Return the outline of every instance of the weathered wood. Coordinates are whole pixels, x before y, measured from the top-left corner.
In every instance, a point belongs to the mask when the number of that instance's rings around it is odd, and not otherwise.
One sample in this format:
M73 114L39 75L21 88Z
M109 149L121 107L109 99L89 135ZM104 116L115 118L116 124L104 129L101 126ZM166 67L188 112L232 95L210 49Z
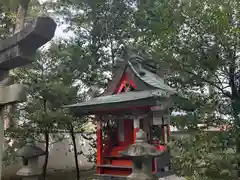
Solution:
M26 85L20 84L12 84L14 85L6 86L0 86L0 106L3 106L9 104L15 103L22 102L26 100L27 91L28 89Z
M51 40L54 35L56 27L57 26L53 19L49 17L39 17L31 23L25 28L19 32L5 40L0 41L0 53L9 49L17 45L26 46L30 49L35 49L35 50L50 40Z

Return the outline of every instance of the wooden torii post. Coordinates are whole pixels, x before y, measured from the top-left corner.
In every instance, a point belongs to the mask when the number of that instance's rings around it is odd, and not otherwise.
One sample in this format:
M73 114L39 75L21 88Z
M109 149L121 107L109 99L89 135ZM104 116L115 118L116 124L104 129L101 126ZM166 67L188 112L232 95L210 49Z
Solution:
M10 81L11 81L8 76L8 71L12 69L26 65L31 63L32 56L35 54L37 49L52 39L54 35L57 26L53 19L49 17L39 17L19 32L15 34L7 39L0 42L0 114L1 112L0 121L0 180L1 180L2 168L2 159L4 139L4 116L5 106L11 104L22 102L26 100L27 92L27 87L22 84L17 84L9 85Z

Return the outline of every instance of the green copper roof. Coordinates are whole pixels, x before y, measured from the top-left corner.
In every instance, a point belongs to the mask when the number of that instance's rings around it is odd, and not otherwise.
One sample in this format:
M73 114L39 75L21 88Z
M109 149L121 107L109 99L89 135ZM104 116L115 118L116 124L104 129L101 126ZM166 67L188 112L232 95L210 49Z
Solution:
M139 89L159 89L173 93L177 93L176 91L166 84L163 78L159 76L158 72L160 69L160 64L159 64L147 57L142 55L136 50L127 47L123 47L122 51L122 55L116 59L115 64L115 69L116 67L118 68L114 70L113 74L113 78L109 83L107 89L104 94L107 95L116 93L115 92L115 90L119 84L120 81L124 73L129 70L133 73L129 76L136 78L143 83L146 87L142 88L143 87L139 87ZM131 75L134 74L134 76Z
M70 110L78 116L100 114L122 113L126 114L127 113L131 113L129 114L136 112L131 108L135 108L138 112L138 108L145 107L150 107L154 106L159 105L159 101L160 102L163 109L165 109L169 108L172 104L171 100L170 95L168 92L164 91L158 89L158 90L135 91L118 94L98 97L99 98L94 98L88 101L83 102L71 105L63 106L66 108L70 108Z
M98 105L105 104L111 104L124 102L137 100L150 98L153 97L169 97L170 94L168 92L159 89L155 90L137 91L135 91L118 94L103 96L91 99L91 100L75 104L71 105L69 105L63 106L68 108L77 107L82 107Z
M143 81L149 85L155 88L170 92L172 93L176 93L177 92L166 84L165 83L163 79L157 75L143 68L141 68L137 66L133 66L131 62L128 63L129 65L137 76Z

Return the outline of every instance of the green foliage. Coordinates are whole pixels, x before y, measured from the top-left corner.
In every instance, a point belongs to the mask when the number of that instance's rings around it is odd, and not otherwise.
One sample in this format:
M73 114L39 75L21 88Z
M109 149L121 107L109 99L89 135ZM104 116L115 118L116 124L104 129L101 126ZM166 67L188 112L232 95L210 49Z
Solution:
M63 128L74 118L60 108L64 104L70 104L86 98L88 94L93 97L99 94L99 89L106 87L107 72L109 72L116 58L118 49L123 45L131 45L146 52L159 64L170 85L178 90L179 96L174 97L175 106L173 111L182 112L176 116L173 112L172 124L182 129L187 127L187 131L192 135L188 138L174 141L172 146L174 159L174 167L180 174L185 175L192 179L233 179L232 175L239 155L240 144L239 135L240 122L239 117L239 107L240 98L239 91L240 87L239 76L239 15L240 3L236 0L229 1L225 0L201 0L197 1L157 0L145 1L127 0L109 0L93 1L59 0L55 2L45 2L45 9L53 9L55 14L60 16L71 25L68 30L74 31L75 36L67 42L63 41L52 45L49 51L42 53L34 64L32 69L20 71L16 74L20 81L29 84L31 88L29 99L24 108L24 114L33 124L24 123L24 128L32 129L33 125L38 125L34 130L38 131ZM210 127L228 124L234 125L232 130L222 134L203 133L203 128L199 128L197 124L205 124ZM0 17L3 25L9 27L14 20L12 11L5 11L5 6L1 6L0 11L8 14ZM82 129L80 126L86 121L74 121L77 130ZM1 36L10 31L0 27ZM88 91L79 93L85 87ZM226 150L230 146L234 151Z
M76 33L76 39L79 44L84 50L84 62L95 65L90 67L82 62L84 67L88 67L88 76L82 76L81 80L85 83L89 85L90 80L95 82L103 72L109 69L117 54L117 50L122 44L132 45L139 49L143 49L151 55L156 61L164 72L170 85L178 90L180 97L174 97L175 101L174 111L181 112L179 115L173 115L173 124L180 128L188 127L188 132L195 133L193 137L181 143L175 140L175 147L179 148L180 156L175 156L176 168L180 168L182 174L188 175L191 179L218 179L227 168L223 165L230 163L234 153L229 153L224 149L217 149L221 143L221 139L214 136L202 133L203 128L198 128L197 124L204 124L215 127L224 124L229 124L236 125L233 132L228 132L230 138L225 140L229 143L231 138L236 145L238 135L239 113L233 106L238 107L234 104L239 101L239 59L237 55L239 48L238 37L239 35L237 19L239 19L239 2L222 0L218 1L213 0L187 1L165 0L161 1L157 0L147 1L110 1L106 0L98 1L67 1L59 0L57 4L49 3L71 24L70 29ZM199 170L198 162L204 162L208 169L208 171ZM202 155L193 156L200 150ZM229 166L231 172L235 167ZM190 152L188 147L192 147Z
M0 5L0 12L1 16L0 20L1 24L0 31L0 37L1 39L5 39L7 36L12 35L16 24L17 14L18 8L20 3L26 1L27 0L24 0L1 0ZM29 1L28 10L29 11L27 15L27 17L25 17L25 22L27 23L38 16L43 14L42 10L43 8L37 0L28 0L27 1Z
M181 97L175 97L175 103L176 105L174 110L181 113L173 116L172 120L173 124L180 128L186 127L188 133L194 133L190 138L178 140L173 146L177 149L178 155L174 157L174 165L176 169L181 171L181 174L188 176L192 179L233 179L233 172L236 167L236 160L233 164L232 159L237 160L239 155L239 111L234 103L239 102L239 60L238 56L239 46L237 42L239 25L237 20L240 14L238 10L240 5L238 1L209 1L201 0L199 1L183 1L176 3L172 1L155 1L156 5L149 11L145 11L144 17L148 17L148 35L153 35L149 42L142 41L141 44L151 44L151 51L162 66L168 77L170 84L178 90ZM203 128L198 128L197 124L204 124L208 127L213 127L230 124L234 127L232 131L226 132L228 135L225 141L229 143L233 141L234 146L232 146L233 152L229 153L226 149L220 148L221 140L217 135L211 135L203 133Z
M1 23L0 30L0 39L4 39L10 34L11 30L11 29L14 25L13 26L14 22L14 14L6 8L7 7L1 4L0 5L0 15L1 13L0 22Z
M236 168L238 158L235 155L232 144L229 143L229 139L231 138L228 133L224 132L206 132L198 131L200 132L191 133L189 137L181 138L183 139L176 140L170 145L171 149L171 152L174 157L173 162L173 166L177 171L181 175L191 177L191 179L234 179L235 175L234 169Z
M66 61L61 51L56 51L55 44L53 44L49 51L39 54L37 61L33 63L32 69L26 69L20 70L16 72L16 76L20 82L24 83L29 85L30 89L29 97L27 102L24 108L25 112L25 118L29 120L34 123L38 124L39 132L47 130L48 131L55 130L59 129L58 124L63 122L66 124L72 121L72 117L68 115L63 111L61 107L65 104L69 104L74 103L78 100L77 98L77 94L80 86L76 84L75 87L73 84L76 79L75 73L78 66L73 67L66 64L71 62Z
M44 135L44 141L40 140L40 141L45 142L46 148L46 152L49 153L48 149L51 142L49 137L53 134L60 141L64 139L64 135L59 137L59 132L70 133L73 141L75 157L77 163L77 156L79 155L76 148L75 134L76 130L82 129L82 126L85 125L86 120L85 118L81 119L74 117L73 114L62 108L63 105L76 103L79 100L84 99L83 94L78 94L82 87L78 74L81 69L75 54L73 53L74 45L70 45L66 43L57 42L51 44L51 47L47 51L39 52L35 60L32 64L31 69L21 69L15 72L16 79L20 82L29 85L30 89L27 102L23 104L21 110L22 114L19 116L23 119L23 123L18 126L18 129L21 129L27 132L27 136L31 135L37 139ZM48 161L48 156L46 156L43 168L44 176L45 178ZM79 132L83 134L83 131ZM79 171L78 167L76 171Z
M107 0L95 1L86 1L82 0L78 1L68 1L60 0L55 3L51 3L47 4L54 9L57 14L63 17L66 22L70 24L69 30L73 31L76 37L74 43L83 48L84 52L79 56L84 56L88 66L86 73L82 79L89 83L103 82L109 76L106 76L106 72L111 72L111 68L117 56L117 52L121 46L121 45L126 44L138 35L134 28L134 21L133 17L134 13L134 9L131 1L127 2L123 0L117 0L111 1ZM102 84L94 84L101 87L106 87L106 83ZM81 64L84 68L85 63Z

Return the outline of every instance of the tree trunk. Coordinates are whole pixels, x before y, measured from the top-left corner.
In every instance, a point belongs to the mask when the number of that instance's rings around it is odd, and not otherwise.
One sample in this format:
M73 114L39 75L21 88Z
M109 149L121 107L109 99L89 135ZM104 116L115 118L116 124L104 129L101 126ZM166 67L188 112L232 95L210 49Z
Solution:
M92 26L91 37L92 35L91 40L91 55L95 62L93 63L98 63L98 50L99 48L97 44L98 44L98 41L97 36L99 29L98 31L97 22L98 24L97 19L97 15L96 11L97 7L95 6L97 6L95 1L92 1L91 3L92 13L91 11L92 18L92 20L91 18L93 24Z
M233 114L235 123L234 122L235 126L235 130L236 144L236 151L237 155L240 154L240 122L239 113L240 113L238 109L239 109L239 105L240 103L237 102L240 101L239 98L237 98L233 100L232 103ZM240 161L238 161L238 165L237 174L239 178L240 176Z
M21 0L19 5L17 13L17 17L16 21L15 30L14 32L16 33L20 31L20 30L24 28L25 19L27 15L28 7L30 0Z
M43 168L43 179L46 180L47 169L49 154L49 134L46 130L44 134L45 138L45 152L46 152Z
M234 125L236 141L236 155L238 156L240 153L240 133L239 135L240 129L240 120L239 115L240 111L239 110L240 108L238 107L240 103L239 104L240 99L239 94L238 96L237 89L238 89L235 81L236 79L235 73L236 71L236 59L234 58L233 57L231 63L229 66L229 86L230 84L232 94L231 99L231 103L234 119ZM240 177L240 161L238 161L237 174L238 177Z
M45 139L45 152L46 152L43 168L43 179L46 180L47 169L49 154L49 133L48 128L47 131L46 129L44 133ZM47 102L45 99L43 105L44 107L44 111L46 115L47 113Z
M0 132L0 147L1 145L0 150L0 160L1 158L0 163L0 180L2 179L2 169L3 161L2 161L4 149L4 108L1 108L0 111L0 129L1 127Z
M77 176L77 180L80 180L80 172L78 162L78 155L77 151L76 140L74 132L74 129L72 124L70 124L70 132L73 143L74 151L74 156L76 168Z

